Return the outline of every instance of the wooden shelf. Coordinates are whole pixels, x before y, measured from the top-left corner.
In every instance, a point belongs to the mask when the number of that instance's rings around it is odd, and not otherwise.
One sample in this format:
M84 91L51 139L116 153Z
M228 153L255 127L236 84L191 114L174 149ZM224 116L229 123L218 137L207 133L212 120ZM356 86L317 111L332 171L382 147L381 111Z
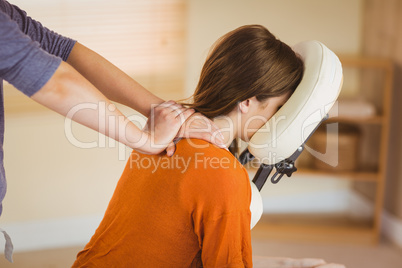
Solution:
M378 116L362 117L361 118L355 117L330 117L327 121L326 119L325 123L341 123L360 124L358 125L364 124L368 124L381 125L383 122L384 118L382 116L376 115Z
M322 170L315 169L311 168L306 168L302 167L295 173L296 177L299 173L301 175L322 176L331 176L338 177L346 179L361 181L378 181L379 179L379 173L376 171L368 171L364 170L356 171L334 171L334 172Z
M380 178L379 172L375 170L363 169L355 171L330 171L317 169L309 167L299 167L296 161L296 167L299 169L294 173L292 174L292 178L297 178L299 175L316 177L323 176L327 177L332 176L338 178L353 180L358 181L368 181L377 182ZM251 168L253 167L247 167L249 174L250 178L253 178L258 169L257 167ZM273 172L271 175L272 176Z
M382 58L368 57L361 57L349 55L342 55L339 57L341 62L344 67L351 67L365 69L378 69L388 71L392 71L393 65L391 60L389 59Z

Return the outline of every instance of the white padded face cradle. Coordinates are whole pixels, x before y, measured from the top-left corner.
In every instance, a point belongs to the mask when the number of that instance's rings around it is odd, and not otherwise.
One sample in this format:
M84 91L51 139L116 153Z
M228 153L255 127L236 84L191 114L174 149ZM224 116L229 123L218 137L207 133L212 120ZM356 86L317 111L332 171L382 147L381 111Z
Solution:
M269 165L275 164L282 160L287 158L293 154L305 141L321 121L328 113L335 102L340 92L342 84L342 66L337 56L323 44L317 41L305 41L294 46L293 49L302 59L304 63L304 74L302 80L297 88L290 98L272 118L252 136L248 145L248 151L263 163Z

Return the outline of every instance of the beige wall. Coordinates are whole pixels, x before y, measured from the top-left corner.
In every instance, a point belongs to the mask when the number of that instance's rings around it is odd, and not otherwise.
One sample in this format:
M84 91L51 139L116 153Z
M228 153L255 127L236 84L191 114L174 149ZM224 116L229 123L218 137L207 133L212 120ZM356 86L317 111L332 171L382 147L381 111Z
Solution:
M4 205L4 213L1 219L1 224L14 222L74 217L85 215L102 215L126 161L119 161L117 148L104 148L80 149L73 145L66 139L64 129L64 119L54 113L40 109L35 112L11 112L7 114L6 124L5 161L9 185ZM266 26L281 39L291 44L308 39L319 39L336 52L349 53L359 53L361 45L361 32L362 0L308 0L304 1L288 0L276 1L190 0L189 5L188 26L187 93L192 92L196 83L201 65L211 44L220 36L230 30L243 24L258 23ZM85 141L96 141L99 137L94 131L75 125L75 133Z
M354 54L359 53L361 49L362 9L362 0L305 0L301 1L293 0L255 0L251 1L239 0L189 0L188 46L187 90L188 94L192 93L196 85L202 65L209 49L215 40L227 32L245 24L261 24L265 26L274 34L283 41L291 45L301 41L315 39L321 41L337 53Z
M402 1L396 0L364 0L364 37L363 48L364 54L371 56L376 56L387 57L395 61L395 65L393 98L391 114L391 129L389 145L388 164L388 172L385 195L385 206L387 210L402 220L402 138L402 110L399 105L402 100Z

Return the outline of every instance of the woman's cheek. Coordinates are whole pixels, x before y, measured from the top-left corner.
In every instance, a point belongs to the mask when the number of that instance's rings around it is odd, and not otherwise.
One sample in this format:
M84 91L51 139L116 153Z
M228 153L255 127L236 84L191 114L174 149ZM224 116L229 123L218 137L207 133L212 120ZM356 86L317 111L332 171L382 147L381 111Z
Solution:
M267 120L265 117L261 116L253 116L245 123L244 128L244 134L243 136L248 138L249 139L253 136L255 132L259 130L267 121Z

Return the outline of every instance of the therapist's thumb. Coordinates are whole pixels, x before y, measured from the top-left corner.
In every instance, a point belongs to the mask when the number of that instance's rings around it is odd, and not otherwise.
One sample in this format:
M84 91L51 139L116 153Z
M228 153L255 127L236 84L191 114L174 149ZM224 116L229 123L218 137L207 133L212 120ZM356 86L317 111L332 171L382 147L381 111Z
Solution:
M176 147L174 142L173 141L167 146L166 151L166 155L170 157L171 156L175 153Z

